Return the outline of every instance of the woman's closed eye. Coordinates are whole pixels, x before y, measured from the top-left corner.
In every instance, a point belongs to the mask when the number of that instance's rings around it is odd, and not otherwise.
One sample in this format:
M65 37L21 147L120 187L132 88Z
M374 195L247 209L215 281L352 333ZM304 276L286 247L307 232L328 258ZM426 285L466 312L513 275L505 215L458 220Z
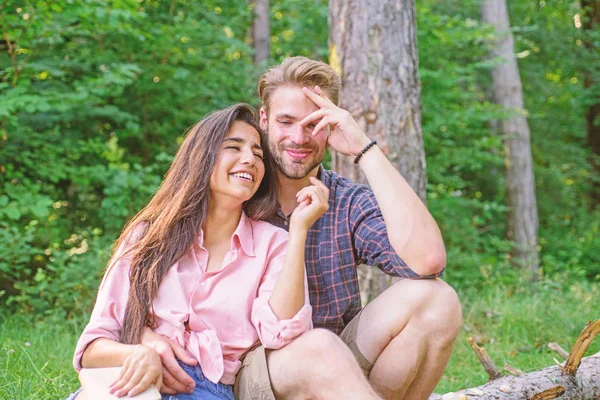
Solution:
M238 151L241 151L241 149L239 146L229 145L224 148L227 149ZM254 153L253 153L255 157L257 157L262 160L264 160L264 155L261 153L256 152Z

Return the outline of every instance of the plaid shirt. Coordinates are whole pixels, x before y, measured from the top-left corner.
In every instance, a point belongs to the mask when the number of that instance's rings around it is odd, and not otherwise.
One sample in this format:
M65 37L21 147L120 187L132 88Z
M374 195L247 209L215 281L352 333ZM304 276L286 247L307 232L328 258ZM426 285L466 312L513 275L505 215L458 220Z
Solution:
M394 250L389 241L383 216L372 191L368 186L354 183L347 179L321 167L319 173L319 179L330 189L329 209L311 228L307 237L305 260L311 305L313 309L313 326L331 330L339 334L362 308L357 273L357 266L364 264L376 266L388 275L405 278L432 278L441 274L424 277L411 270ZM288 219L280 209L276 218L268 222L287 230L289 224Z

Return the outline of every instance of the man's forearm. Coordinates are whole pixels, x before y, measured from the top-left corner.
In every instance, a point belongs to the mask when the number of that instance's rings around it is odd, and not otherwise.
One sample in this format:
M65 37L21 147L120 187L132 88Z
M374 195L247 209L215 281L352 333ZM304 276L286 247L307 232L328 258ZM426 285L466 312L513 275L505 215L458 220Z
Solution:
M374 193L386 224L390 242L394 249L410 268L421 275L428 275L435 274L441 271L445 265L446 259L442 236L437 224L423 203L407 182L385 156L379 147L375 146L365 153L360 160L359 165L365 174L370 186Z

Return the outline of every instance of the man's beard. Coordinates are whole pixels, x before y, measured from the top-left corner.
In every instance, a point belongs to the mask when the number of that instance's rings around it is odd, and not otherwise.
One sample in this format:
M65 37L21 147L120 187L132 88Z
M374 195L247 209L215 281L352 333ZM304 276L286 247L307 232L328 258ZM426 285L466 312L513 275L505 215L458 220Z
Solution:
M302 179L309 175L310 172L320 165L324 158L325 153L324 149L320 154L318 147L310 147L313 152L309 158L312 157L312 161L305 160L299 160L286 163L283 158L284 150L291 148L301 149L304 147L291 145L284 147L280 147L275 144L270 145L270 151L274 161L280 173L282 173L286 178L296 180ZM303 164L307 161L311 164Z

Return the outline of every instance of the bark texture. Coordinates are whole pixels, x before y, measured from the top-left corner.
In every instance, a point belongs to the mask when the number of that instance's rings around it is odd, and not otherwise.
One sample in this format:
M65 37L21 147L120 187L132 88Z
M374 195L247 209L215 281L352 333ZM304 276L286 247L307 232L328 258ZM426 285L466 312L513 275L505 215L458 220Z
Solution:
M538 220L530 137L530 133L523 105L522 87L514 49L514 40L510 29L509 16L505 0L483 0L481 5L483 20L493 26L496 32L496 39L491 51L491 57L501 60L492 70L494 101L509 111L509 116L500 122L500 129L504 138L506 177L506 200L508 208L507 223L507 236L514 243L512 255L516 264L531 271L533 279L537 279L539 272L539 261L537 249Z
M574 400L581 400L600 399L600 352L583 360L582 358L591 343L600 333L600 319L588 323L579 336L569 354L556 343L549 343L548 346L564 356L567 360L564 365L555 360L558 365L526 374L511 366L505 366L505 370L516 376L501 376L499 372L483 348L478 347L472 338L467 339L490 378L489 382L481 386L443 395L436 394L430 395L429 400L454 400L477 399L486 400L490 399L509 400L525 399L538 400L548 400L558 398Z
M415 0L329 0L329 35L330 64L341 76L343 85L341 93L340 106L351 113L370 138L377 140L379 146L420 197L425 200L426 175L421 123L421 105L416 34ZM368 301L385 289L391 280L377 269L360 267L359 276L363 300ZM334 170L356 182L365 182L365 178L349 157L333 155L332 166Z
M269 13L269 0L254 0L254 17L252 29L252 40L255 51L254 58L254 64L257 65L268 62L270 54L270 36Z
M575 376L564 373L558 366L549 367L538 371L531 372L522 376L506 376L489 382L476 388L467 389L456 392L456 397L445 395L444 399L452 399L501 400L514 400L533 399L538 395L537 399L545 399L556 398L574 400L583 400L596 399L600 397L600 357L593 357L583 358ZM560 393L559 397L542 397L541 395L544 391ZM442 395L436 394L430 396L428 400L443 400ZM562 387L564 391L557 388ZM460 397L462 393L465 397Z
M589 70L585 71L585 77L584 84L587 90L595 91L594 101L588 108L585 115L587 126L587 141L593 152L592 165L599 179L600 177L600 87L599 89L600 69L596 64L596 68L593 67ZM595 30L600 30L600 0L581 0L581 4L583 13L582 24L583 29L591 33ZM584 42L585 47L593 54L597 54L600 50L597 45L593 40L587 39ZM595 185L594 197L598 202L600 199L600 183Z

